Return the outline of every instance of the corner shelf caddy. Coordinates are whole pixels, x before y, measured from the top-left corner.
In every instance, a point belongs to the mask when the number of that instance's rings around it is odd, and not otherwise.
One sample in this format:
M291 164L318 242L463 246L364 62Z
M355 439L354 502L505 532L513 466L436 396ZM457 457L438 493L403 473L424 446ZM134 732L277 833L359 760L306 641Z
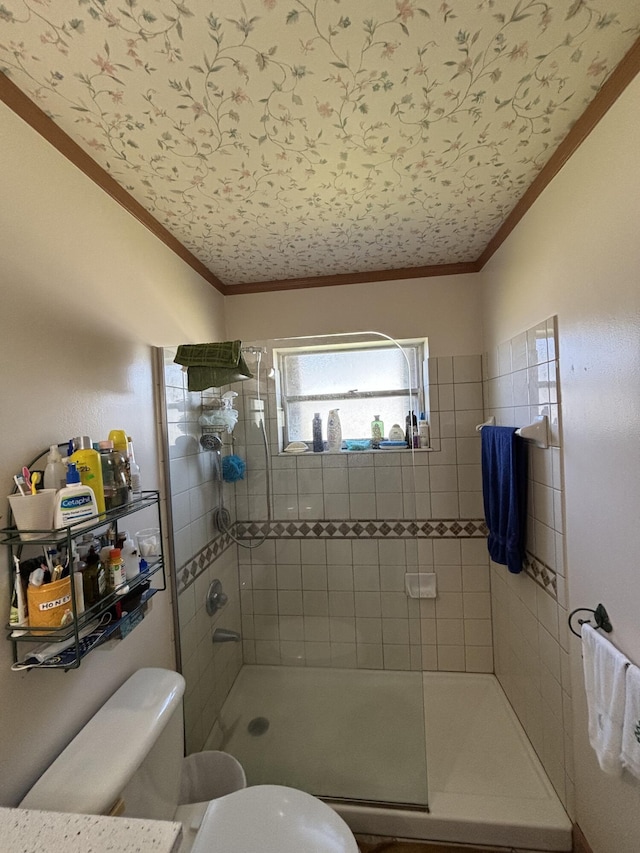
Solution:
M78 615L74 578L74 569L70 560L70 583L71 607L74 617L71 623L62 627L43 627L31 628L27 625L6 624L7 638L13 645L14 669L76 669L89 652L109 639L122 639L142 621L152 598L157 592L166 590L166 577L162 551L159 556L151 558L146 569L124 583L129 589L125 600L130 609L122 611L122 615L110 618L110 611L125 598L115 590ZM11 578L15 576L14 555L20 557L24 548L36 550L48 545L64 546L70 555L72 541L88 533L114 527L117 534L119 520L148 508L156 508L161 544L162 540L162 525L158 491L143 491L140 495L133 497L126 505L95 515L88 523L86 519L71 525L56 529L19 531L14 527L0 529L0 544L7 546ZM19 656L18 647L22 644L31 644L31 651ZM43 645L49 646L45 660L38 660ZM151 586L151 579L156 576L156 585ZM10 585L12 595L14 585L12 581Z

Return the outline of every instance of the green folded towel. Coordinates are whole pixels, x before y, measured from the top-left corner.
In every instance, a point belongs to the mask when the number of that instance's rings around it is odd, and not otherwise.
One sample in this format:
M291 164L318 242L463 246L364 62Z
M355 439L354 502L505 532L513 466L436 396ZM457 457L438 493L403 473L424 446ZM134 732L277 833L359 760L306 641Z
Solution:
M188 391L200 391L213 387L221 387L225 385L252 377L242 355L241 348L241 341L235 341L217 342L179 346L175 357L174 362L187 367L188 383Z

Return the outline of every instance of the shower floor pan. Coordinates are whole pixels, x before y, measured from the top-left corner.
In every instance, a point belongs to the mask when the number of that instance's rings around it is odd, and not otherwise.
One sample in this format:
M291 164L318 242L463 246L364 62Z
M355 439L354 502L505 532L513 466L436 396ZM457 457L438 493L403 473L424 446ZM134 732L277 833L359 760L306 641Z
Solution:
M329 800L355 832L424 840L520 847L537 851L571 851L571 823L496 678L492 675L289 667L245 665L239 673L206 748L227 750L243 763L249 784L286 784ZM425 742L427 755L428 797L425 773Z

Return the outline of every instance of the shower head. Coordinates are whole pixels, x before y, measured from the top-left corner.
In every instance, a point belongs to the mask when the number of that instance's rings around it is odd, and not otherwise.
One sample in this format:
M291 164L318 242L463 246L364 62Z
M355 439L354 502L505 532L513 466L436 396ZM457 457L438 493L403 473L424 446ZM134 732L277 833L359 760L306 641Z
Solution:
M241 347L241 352L246 354L257 355L262 356L260 355L266 354L267 351L265 347L251 346Z
M202 435L200 439L200 443L203 449L209 451L219 451L222 447L222 441L217 434L208 433Z

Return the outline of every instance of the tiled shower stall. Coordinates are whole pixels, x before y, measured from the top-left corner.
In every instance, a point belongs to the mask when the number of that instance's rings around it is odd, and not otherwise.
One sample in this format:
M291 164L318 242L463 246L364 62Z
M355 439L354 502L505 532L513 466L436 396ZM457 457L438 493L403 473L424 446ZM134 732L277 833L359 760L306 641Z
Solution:
M246 460L246 478L223 487L222 500L233 519L232 534L253 547L245 549L214 528L211 511L221 502L212 453L200 448L202 405L221 392L187 392L186 375L173 361L175 350L164 350L166 409L182 664L187 681L186 722L188 750L202 749L242 663L376 669L493 672L494 668L562 798L570 787L570 762L562 760L567 733L569 696L562 626L564 563L562 559L562 490L555 320L549 320L505 343L493 354L428 358L428 385L431 450L394 450L293 455L285 454L274 381L269 379L273 341L252 341L245 344L265 348L258 384L255 378L235 385L239 421L231 436L224 435L223 454L234 453ZM551 448L531 448L527 561L524 573L516 576L488 561L483 513L478 425L493 413L499 424L523 425L543 410L551 419ZM405 572L434 572L438 589L436 599L411 599L405 592ZM205 608L206 591L213 579L221 579L229 603L211 618ZM264 402L269 461L253 414L258 394ZM215 627L231 628L241 635L242 643L212 644ZM271 518L268 513L267 488L271 490Z

